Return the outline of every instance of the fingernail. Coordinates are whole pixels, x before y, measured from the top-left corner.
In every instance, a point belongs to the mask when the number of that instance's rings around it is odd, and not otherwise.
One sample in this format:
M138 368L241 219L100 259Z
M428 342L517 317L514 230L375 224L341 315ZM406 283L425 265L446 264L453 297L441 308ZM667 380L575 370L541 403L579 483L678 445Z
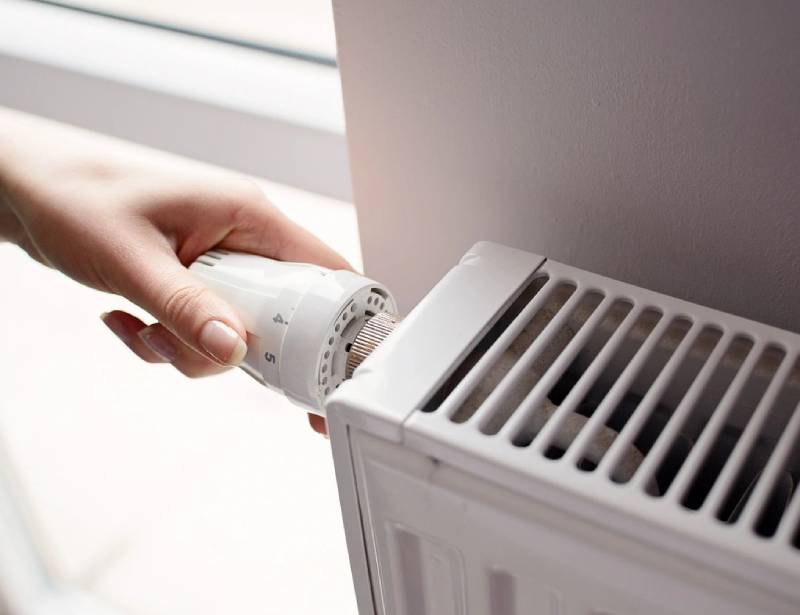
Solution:
M238 365L245 357L247 350L246 344L236 331L226 324L212 319L204 325L199 336L199 341L202 347L217 360L226 365Z
M173 362L177 356L177 350L173 343L169 340L157 330L151 327L147 327L139 331L139 336L147 347L166 361Z
M109 318L110 314L109 312L105 312L100 315L100 317L103 323L122 341L129 346L132 340L132 334L124 327L120 323Z

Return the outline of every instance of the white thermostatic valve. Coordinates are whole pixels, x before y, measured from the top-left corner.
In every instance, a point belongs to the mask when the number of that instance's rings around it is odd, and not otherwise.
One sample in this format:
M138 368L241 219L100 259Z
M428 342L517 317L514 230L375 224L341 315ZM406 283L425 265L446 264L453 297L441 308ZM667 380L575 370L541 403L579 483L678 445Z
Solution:
M234 306L242 317L248 333L248 352L241 367L252 376L267 386L283 393L293 401L318 414L324 414L324 399L350 374L346 373L349 353L356 337L368 321L376 315L385 314L384 318L396 315L396 306L393 298L384 286L351 271L335 271L313 265L275 261L264 257L216 249L205 253L190 266L190 270L215 292Z

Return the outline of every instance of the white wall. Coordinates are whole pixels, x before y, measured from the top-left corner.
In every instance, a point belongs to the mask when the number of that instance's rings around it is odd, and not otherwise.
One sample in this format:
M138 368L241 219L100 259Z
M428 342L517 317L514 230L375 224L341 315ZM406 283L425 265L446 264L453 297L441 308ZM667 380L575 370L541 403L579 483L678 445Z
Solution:
M355 195L368 273L390 285L409 308L475 239L487 238L522 247L590 270L774 324L800 331L800 286L796 282L800 252L800 2L706 1L416 0L334 0Z

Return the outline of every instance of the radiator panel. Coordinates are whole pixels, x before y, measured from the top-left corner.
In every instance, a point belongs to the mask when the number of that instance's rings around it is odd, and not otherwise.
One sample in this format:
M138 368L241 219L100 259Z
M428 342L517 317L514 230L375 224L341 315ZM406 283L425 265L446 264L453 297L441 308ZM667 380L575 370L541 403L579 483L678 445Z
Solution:
M795 613L800 607L800 502L795 486L800 470L800 336L652 292L494 244L478 244L332 398L328 414L348 425L351 467L357 487L360 536L347 539L368 563L374 612L386 614L439 612L500 613Z
M352 435L360 493L370 502L363 521L371 537L369 555L381 588L379 613L397 615L481 614L492 615L620 615L639 613L658 615L683 615L688 612L739 615L758 613L795 613L797 608L766 591L756 591L704 566L645 546L616 532L505 489L402 446L360 432Z

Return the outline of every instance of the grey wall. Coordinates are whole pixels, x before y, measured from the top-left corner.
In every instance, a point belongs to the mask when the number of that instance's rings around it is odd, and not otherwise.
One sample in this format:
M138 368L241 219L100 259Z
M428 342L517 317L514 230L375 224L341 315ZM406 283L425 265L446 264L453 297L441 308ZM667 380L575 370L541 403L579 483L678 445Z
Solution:
M576 266L774 324L800 331L800 287L797 282L800 250L800 2L707 1L417 0L334 0L354 188L368 273L391 285L408 309L476 239L491 239L526 248Z

